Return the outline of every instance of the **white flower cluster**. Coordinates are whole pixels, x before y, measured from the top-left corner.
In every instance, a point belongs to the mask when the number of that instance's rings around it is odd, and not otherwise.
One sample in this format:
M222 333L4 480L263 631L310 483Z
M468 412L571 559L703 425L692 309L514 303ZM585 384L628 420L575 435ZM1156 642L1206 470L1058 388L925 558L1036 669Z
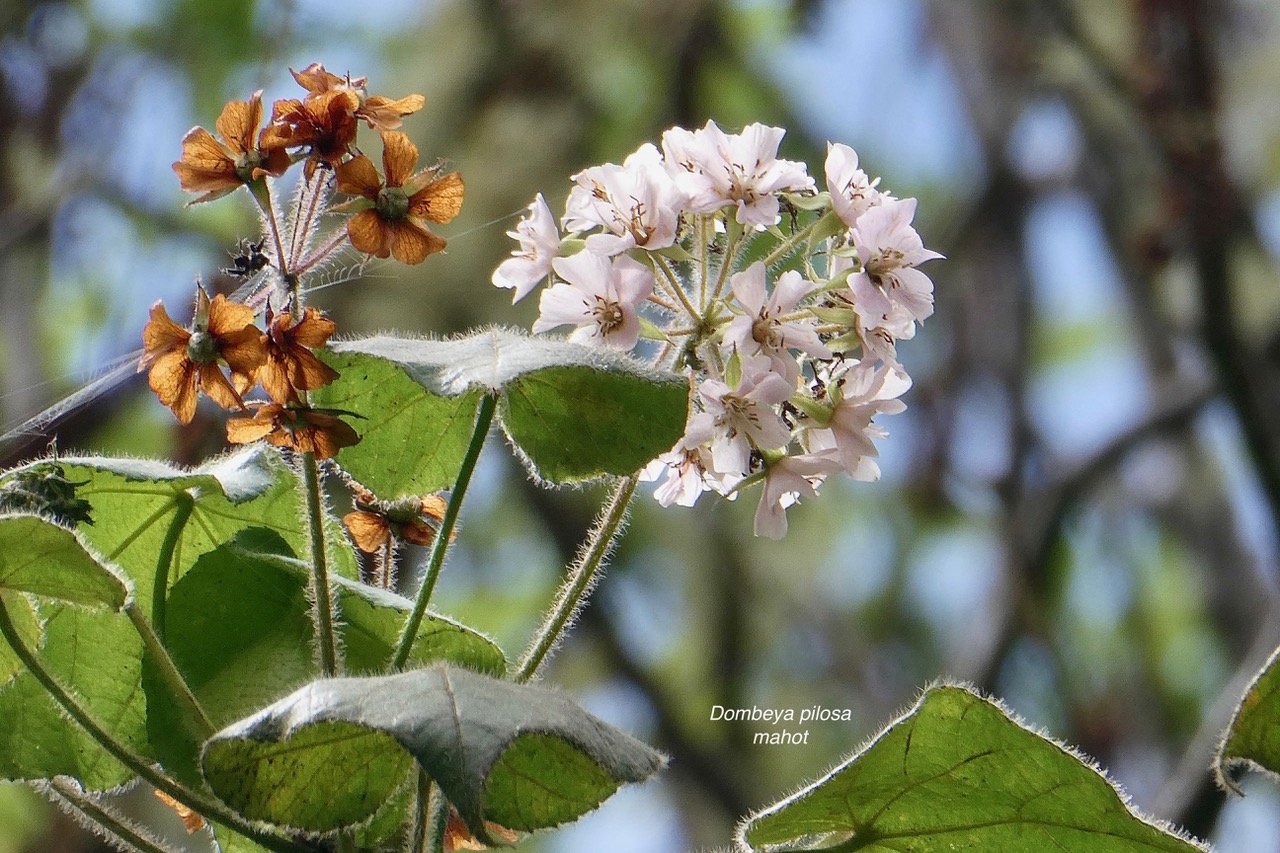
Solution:
M734 498L744 487L763 480L763 493L755 519L755 533L779 539L788 530L785 509L802 497L811 497L826 477L841 470L860 480L879 478L874 440L888 435L873 419L901 412L910 380L897 358L896 341L909 338L933 310L932 282L917 266L941 255L925 248L912 223L917 201L890 196L859 168L856 152L844 144L830 144L825 166L826 192L818 192L804 164L776 157L784 129L755 124L729 135L712 122L697 131L674 127L663 134L661 149L647 143L620 164L604 164L578 173L559 224L540 194L510 236L521 245L493 274L493 284L514 290L514 303L547 280L534 333L572 326L571 340L630 351L643 338L657 342L657 363L690 374L695 390L693 412L682 440L645 470L646 479L662 481L654 493L659 503L691 506L705 490Z

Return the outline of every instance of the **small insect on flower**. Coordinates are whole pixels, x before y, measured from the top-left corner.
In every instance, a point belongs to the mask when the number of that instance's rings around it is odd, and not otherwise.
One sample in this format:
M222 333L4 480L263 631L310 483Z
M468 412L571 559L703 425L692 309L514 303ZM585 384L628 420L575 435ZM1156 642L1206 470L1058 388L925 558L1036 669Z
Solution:
M136 370L149 370L149 385L162 404L170 408L182 424L190 423L194 415L198 390L202 390L224 409L246 408L240 395L254 384L257 372L265 361L266 355L262 332L254 325L254 311L247 306L231 302L220 293L211 301L203 288L197 285L196 311L191 329L186 329L171 320L160 300L151 306L151 318L143 330L144 351ZM231 370L231 381L223 374L219 361L225 362Z
M234 444L246 444L262 438L274 446L291 449L300 453L313 453L318 460L333 458L341 448L358 444L361 438L350 425L341 420L337 410L314 409L306 407L289 407L276 403L260 404L252 417L230 418L227 422L227 440Z
M66 526L73 526L77 523L94 524L91 515L92 508L89 502L76 496L77 487L86 485L87 481L75 482L68 479L64 467L51 460L17 472L0 483L0 512L27 512L40 514Z
M229 253L232 258L232 266L223 268L224 274L237 278L247 278L269 265L270 259L262 251L265 241L265 236L256 243L251 243L243 238L239 243L237 249L238 253Z

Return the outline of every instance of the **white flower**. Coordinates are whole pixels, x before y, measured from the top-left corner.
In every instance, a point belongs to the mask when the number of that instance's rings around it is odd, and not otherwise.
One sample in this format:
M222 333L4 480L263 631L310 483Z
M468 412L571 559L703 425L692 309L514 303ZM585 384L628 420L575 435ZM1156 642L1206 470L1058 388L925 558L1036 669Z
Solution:
M508 235L520 242L520 249L511 251L512 257L501 263L491 276L494 286L513 289L513 304L523 298L551 272L553 259L558 255L561 243L560 235L554 218L543 196L540 192L528 207L528 213Z
M707 379L700 385L698 391L704 410L690 417L684 441L686 447L710 442L713 471L720 475L743 477L749 472L751 449L769 450L783 447L790 442L791 430L772 407L789 399L795 391L795 386L773 370L771 361L766 358L743 359L741 377L737 387L732 389L722 381Z
M668 169L689 198L688 209L697 212L708 212L727 205L735 205L737 221L746 226L770 226L778 221L779 202L774 193L782 191L801 191L811 189L814 184L803 163L777 159L777 150L786 130L756 123L746 126L741 134L726 134L711 120L703 128L693 132L677 127L664 132L662 143Z
M578 185L571 191L564 219L565 228L575 231L584 231L599 226L608 232L590 235L586 241L587 248L595 253L612 256L632 248L654 250L671 246L675 240L679 218L685 199L663 164L661 155L654 145L646 143L619 166L611 163L587 169L571 177Z
M826 182L834 210L845 225L851 228L857 224L858 217L878 202L881 194L876 188L880 179L870 180L864 171L858 167L858 156L852 148L842 143L829 143L825 167Z
M783 538L789 529L785 509L797 502L800 497L816 497L818 487L828 475L839 470L841 464L829 453L812 453L784 457L768 466L766 472L762 494L754 519L754 535L777 539Z
M862 271L851 275L849 281L855 305L867 328L884 326L892 331L895 324L921 322L933 313L933 285L929 278L915 267L920 263L943 256L924 247L920 237L911 225L916 207L916 199L887 199L862 214L851 234L862 266Z
M653 274L649 268L627 256L610 259L585 251L572 256L555 258L553 264L556 273L564 280L543 291L539 303L540 315L532 328L536 334L564 325L577 326L569 340L591 344L598 344L624 350L632 348L638 340L640 328L637 306L651 295L653 287Z
M873 440L887 438L888 432L871 422L878 415L892 415L904 411L907 407L898 398L911 387L911 380L905 373L886 365L876 368L871 361L852 362L838 377L832 379L828 385L829 392L834 403L829 420L824 428L809 430L806 435L808 448L812 451L831 451L843 469L855 479L871 481L879 479L880 469L873 459L879 455Z
M772 361L774 370L788 379L794 385L800 374L800 366L789 350L793 348L820 359L830 358L832 354L819 338L812 319L782 320L783 316L795 310L798 304L818 287L793 270L782 273L766 300L765 268L763 262L757 262L729 279L734 296L747 313L734 319L725 330L724 344L727 349L735 350L743 357L765 355Z
M654 497L664 508L673 504L688 507L693 506L704 491L710 490L726 495L741 477L717 475L712 469L711 451L704 445L696 444L690 447L683 438L672 450L660 456L643 469L640 479L644 481L655 481L665 474L667 478L654 490ZM736 495L729 494L729 499L734 499Z

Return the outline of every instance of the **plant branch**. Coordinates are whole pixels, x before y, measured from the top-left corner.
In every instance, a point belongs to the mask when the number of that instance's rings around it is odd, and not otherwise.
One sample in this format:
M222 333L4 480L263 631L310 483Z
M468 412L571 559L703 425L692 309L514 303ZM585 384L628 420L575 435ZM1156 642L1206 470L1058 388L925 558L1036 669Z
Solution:
M310 848L265 831L253 825L240 815L212 798L188 788L167 775L120 741L45 667L38 657L23 641L3 601L0 596L0 632L29 672L45 689L66 714L92 736L105 751L142 779L205 817L224 824L275 853L312 853Z
M320 656L321 669L324 676L329 677L338 674L340 669L334 623L333 604L328 575L326 544L317 461L313 452L302 453L302 463L307 514L310 532L311 560L311 577L314 590L313 617Z
M472 435L442 520L433 542L426 573L417 594L414 608L407 619L389 666L391 672L402 669L408 657L441 570L458 515L477 462L488 434L497 402L496 395L486 394L480 402Z
M584 548L561 588L551 610L531 642L514 676L516 681L525 682L534 677L550 653L559 643L565 630L572 622L585 597L598 579L598 573L622 528L629 505L638 483L638 476L632 475L620 481L587 540Z
M217 730L174 663L166 648L155 630L135 601L131 600L123 608L137 631L159 674L188 719L196 723L202 740L211 736Z
M142 853L177 853L176 848L168 846L133 824L125 817L69 780L60 777L38 783L34 787L49 798L56 805L67 811L74 818L87 821L92 831L105 837L110 845L114 841L128 845L120 849L142 851Z

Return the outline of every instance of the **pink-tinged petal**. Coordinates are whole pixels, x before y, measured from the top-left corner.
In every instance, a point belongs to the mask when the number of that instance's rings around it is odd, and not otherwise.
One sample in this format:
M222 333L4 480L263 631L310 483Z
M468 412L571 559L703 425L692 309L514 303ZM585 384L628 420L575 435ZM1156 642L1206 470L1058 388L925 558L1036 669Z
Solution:
M783 273L776 281L772 302L778 314L787 313L794 310L801 300L807 296L819 286L815 283L807 280L798 271L790 270Z
M730 279L730 286L738 302L753 317L758 314L765 305L766 295L766 271L762 262L756 262L743 271L735 274Z
M609 260L589 252L580 252L571 256L554 258L553 265L556 274L582 291L586 294L604 296L607 290L611 268Z
M543 291L539 301L540 315L531 328L533 332L538 333L548 331L562 325L571 325L576 326L592 322L590 303L581 289L564 283L558 283Z
M617 295L621 302L630 306L636 306L645 300L652 294L654 285L654 274L647 266L627 256L614 259L611 273Z

